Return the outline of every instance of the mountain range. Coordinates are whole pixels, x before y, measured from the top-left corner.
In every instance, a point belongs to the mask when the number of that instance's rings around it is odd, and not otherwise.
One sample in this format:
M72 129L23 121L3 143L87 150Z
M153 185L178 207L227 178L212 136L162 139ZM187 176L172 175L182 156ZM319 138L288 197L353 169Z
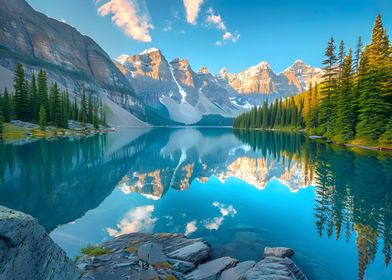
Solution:
M109 112L108 123L114 126L181 125L230 125L232 118L255 105L260 105L266 100L271 101L275 99L297 94L307 89L310 83L318 82L321 78L322 70L305 64L299 59L281 73L275 73L267 62L262 62L239 73L231 73L224 67L215 75L209 72L208 68L204 67L197 71L193 70L187 59L175 58L169 61L159 49L151 48L138 54L124 55L112 60L106 52L91 38L82 34L67 24L48 17L36 11L24 0L0 0L0 23L2 27L0 31L0 87L12 88L13 73L17 63L22 63L25 67L27 78L40 69L47 71L49 80L57 82L61 88L67 89L74 96L79 99L83 88L87 93L101 97Z

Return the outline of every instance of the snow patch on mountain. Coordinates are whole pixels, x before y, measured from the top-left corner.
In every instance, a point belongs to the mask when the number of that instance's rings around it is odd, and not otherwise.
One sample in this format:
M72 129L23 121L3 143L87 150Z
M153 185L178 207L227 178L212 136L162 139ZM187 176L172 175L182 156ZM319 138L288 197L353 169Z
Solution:
M174 81L176 84L178 88L180 94L182 98L181 101L181 103L185 103L186 102L186 98L187 94L185 91L178 82L175 77L173 71L171 67L170 66L170 71Z
M194 107L188 103L182 103L184 102L178 103L169 97L165 96L160 98L160 102L166 107L169 112L170 118L175 121L178 122L183 123L188 125L196 123L202 119L202 115L201 112Z

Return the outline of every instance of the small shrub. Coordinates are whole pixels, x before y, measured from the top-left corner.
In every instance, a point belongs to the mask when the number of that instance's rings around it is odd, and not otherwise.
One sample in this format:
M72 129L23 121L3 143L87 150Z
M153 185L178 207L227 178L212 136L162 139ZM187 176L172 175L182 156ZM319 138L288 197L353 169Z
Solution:
M127 252L132 254L137 252L138 250L138 248L136 247L131 246L131 247L126 248L126 250Z
M81 253L85 255L92 256L104 255L110 252L110 250L106 248L102 247L97 247L89 245L86 247L81 249Z
M177 278L173 275L171 274L167 276L165 280L176 280Z
M167 262L161 262L163 263L158 263L153 266L157 269L169 269L173 266L169 263Z

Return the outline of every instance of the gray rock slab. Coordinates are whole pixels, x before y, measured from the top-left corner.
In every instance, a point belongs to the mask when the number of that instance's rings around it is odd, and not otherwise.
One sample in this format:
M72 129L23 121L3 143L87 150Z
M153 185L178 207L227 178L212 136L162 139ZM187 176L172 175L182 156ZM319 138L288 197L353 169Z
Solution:
M266 257L271 256L283 258L287 257L290 258L295 253L293 249L285 247L265 247L264 252L264 256Z
M148 242L142 245L138 248L138 258L152 265L154 265L160 263L167 262L167 258L163 252L161 246L157 244Z
M223 257L208 262L200 265L193 271L185 275L185 279L188 280L213 280L218 279L222 271L229 268L234 267L239 261L230 257Z
M205 242L199 241L198 241L185 246L178 249L167 254L171 258L173 258L191 262L195 264L199 264L208 259L211 253L211 249L209 245L208 246Z
M169 262L173 264L172 269L179 272L184 273L186 273L192 270L197 266L191 262L178 260L176 259L169 259Z
M72 260L68 258L63 250L56 244L52 240L46 232L43 227L38 224L37 220L29 215L0 206L0 279L29 279L36 280L54 279L65 280L80 279L81 272Z
M221 275L220 280L237 280L242 279L246 272L252 268L256 263L255 261L246 261L244 262L239 263L234 267L230 268L223 271Z

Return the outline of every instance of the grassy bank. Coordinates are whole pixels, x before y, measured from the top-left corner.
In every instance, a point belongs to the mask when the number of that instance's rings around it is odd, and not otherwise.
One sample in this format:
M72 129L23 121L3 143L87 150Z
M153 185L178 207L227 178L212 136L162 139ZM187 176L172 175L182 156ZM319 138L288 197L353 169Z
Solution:
M89 136L98 133L103 133L113 131L112 129L94 129L90 128L78 129L65 129L53 127L48 127L44 130L37 128L28 128L19 126L9 123L4 123L4 130L0 137L5 141L21 140L31 138L52 138L59 137L80 136L78 137Z

